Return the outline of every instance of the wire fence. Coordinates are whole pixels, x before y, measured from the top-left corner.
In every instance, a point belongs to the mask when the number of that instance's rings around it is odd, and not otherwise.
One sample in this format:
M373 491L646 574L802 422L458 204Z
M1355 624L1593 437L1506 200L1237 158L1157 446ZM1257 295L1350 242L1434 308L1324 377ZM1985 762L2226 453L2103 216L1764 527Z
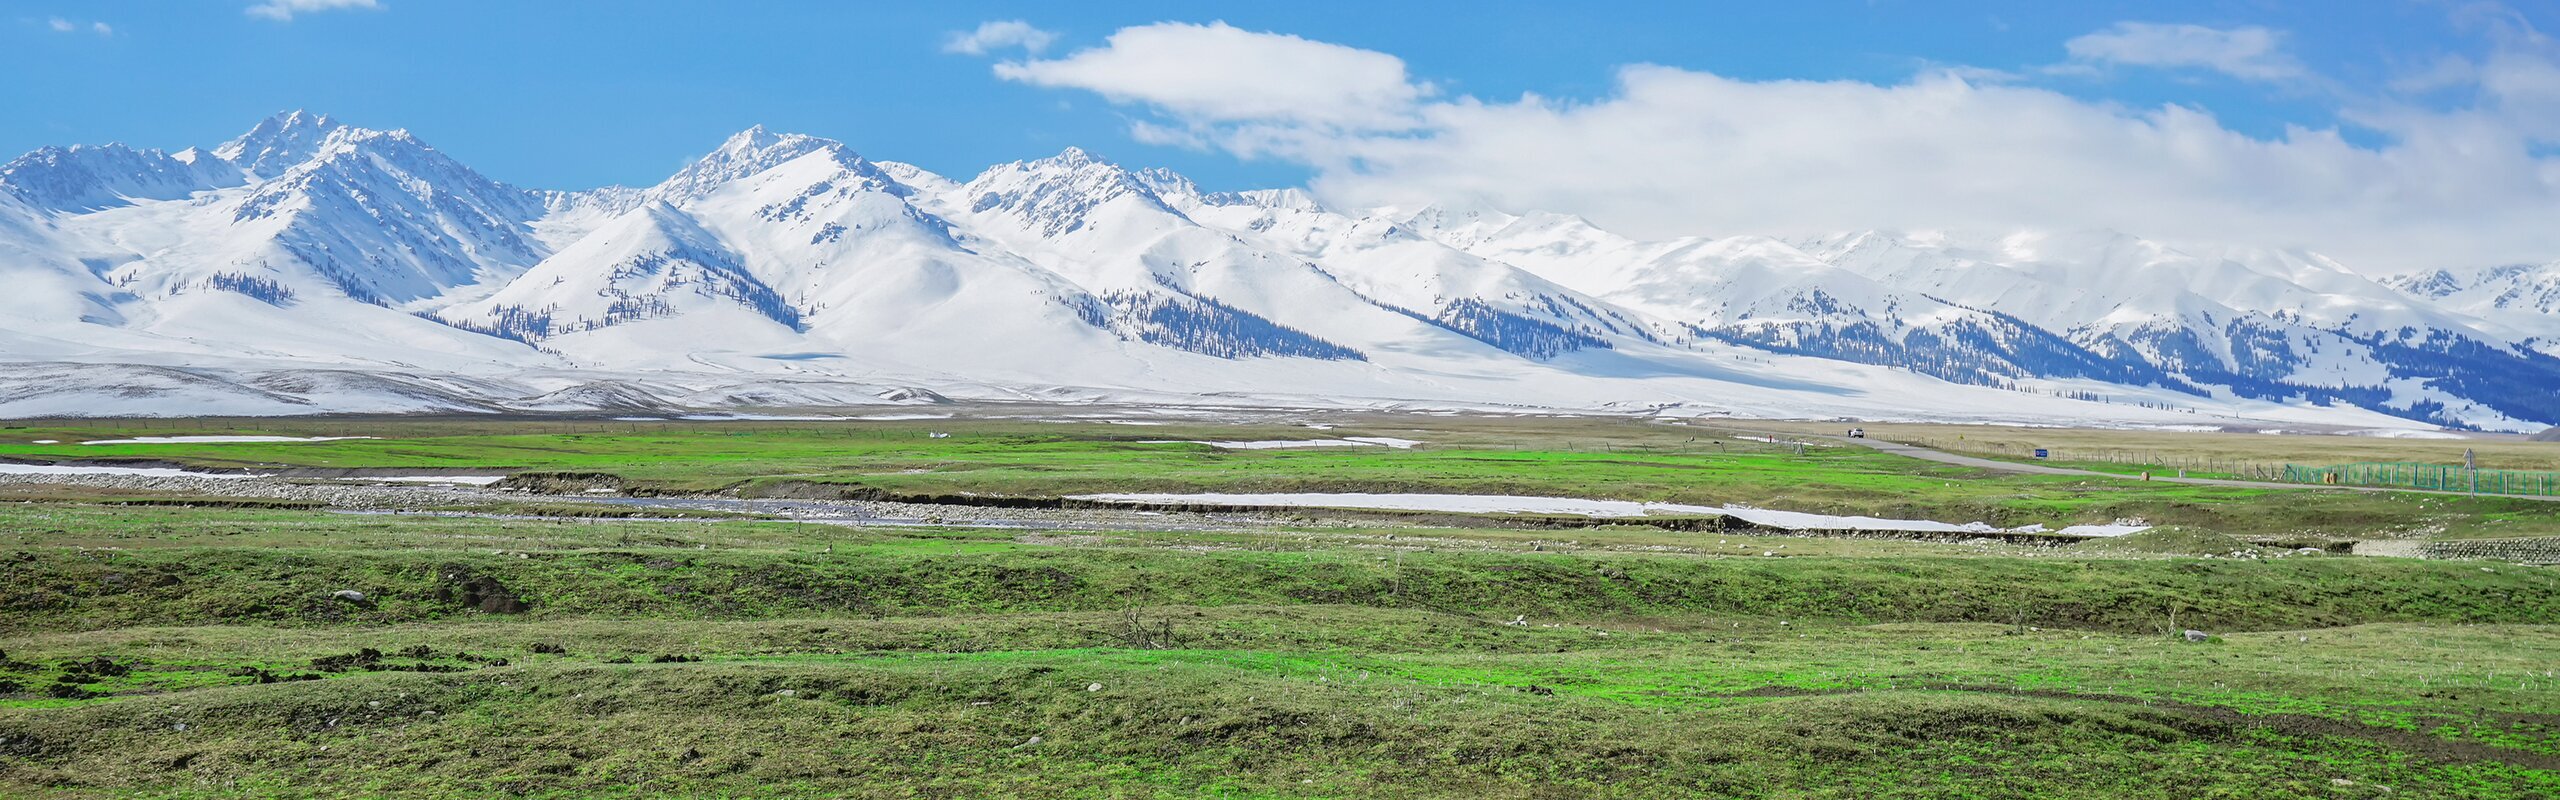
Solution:
M2286 465L2272 460L2258 460L2149 449L2096 447L2045 446L1977 440L1910 438L1896 440L1912 445L1951 452L2073 465L2115 464L2125 467L2155 468L2164 474L2173 473L2183 475L2192 469L2200 477L2220 477L2266 481L2283 480Z
M2361 462L2326 467L2286 464L2282 479L2287 482L2333 485L2390 487L2488 494L2535 496L2560 496L2560 472L2466 468L2462 466L2411 462Z

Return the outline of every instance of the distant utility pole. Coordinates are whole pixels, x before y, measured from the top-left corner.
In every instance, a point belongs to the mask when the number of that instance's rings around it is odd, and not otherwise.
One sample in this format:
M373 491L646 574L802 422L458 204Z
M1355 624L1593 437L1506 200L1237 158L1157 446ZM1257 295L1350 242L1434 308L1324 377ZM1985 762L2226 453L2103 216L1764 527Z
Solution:
M2477 495L2478 489L2478 481L2476 457L2476 451L2471 448L2466 448L2465 455L2465 468L2468 475L2470 493Z

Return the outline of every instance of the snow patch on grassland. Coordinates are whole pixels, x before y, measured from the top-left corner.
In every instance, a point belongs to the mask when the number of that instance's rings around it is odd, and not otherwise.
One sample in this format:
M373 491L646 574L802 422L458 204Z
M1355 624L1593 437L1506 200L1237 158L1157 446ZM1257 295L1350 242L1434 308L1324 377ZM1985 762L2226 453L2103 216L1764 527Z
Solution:
M2350 436L2398 439L2457 440L2472 438L2464 434L2450 431L2407 429L2363 429L2345 431L2344 434Z
M1115 493L1072 496L1076 499L1101 502L1321 508L1501 514L1550 514L1619 518L1665 515L1708 515L1731 516L1757 524L1791 530L1878 530L1961 533L1992 533L2004 530L1979 521L1959 524L1935 521L1818 514L1773 510L1734 505L1716 507L1670 503L1490 495L1346 493L1280 493L1258 494L1201 493ZM2051 533L2078 536L2117 536L2148 529L2147 525L2119 524L2072 526ZM2047 532L2043 525L2029 525L2012 532Z
M1242 450L1293 449L1331 447L1383 446L1398 449L1409 449L1424 443L1420 441L1385 437L1344 437L1336 439L1232 441L1170 440L1150 440L1139 442L1145 444L1198 444L1224 449Z
M361 476L343 479L352 482L378 482L403 483L447 484L481 486L488 486L504 480L506 476Z

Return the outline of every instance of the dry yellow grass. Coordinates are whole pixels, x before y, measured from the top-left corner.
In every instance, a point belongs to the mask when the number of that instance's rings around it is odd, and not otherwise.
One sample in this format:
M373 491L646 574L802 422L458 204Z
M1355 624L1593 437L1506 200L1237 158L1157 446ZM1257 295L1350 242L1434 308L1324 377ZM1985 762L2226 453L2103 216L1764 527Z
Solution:
M2483 469L2560 470L2560 443L2527 441L2519 437L2462 439L2394 439L2363 436L2161 431L1890 423L1860 424L1874 438L1961 453L1994 457L2028 458L2037 447L2049 449L2053 460L2154 465L2235 472L2245 466L2324 465L2372 461L2395 461L2460 464L2466 449L2475 450ZM1732 422L1733 427L1802 433L1837 435L1850 426L1841 422Z

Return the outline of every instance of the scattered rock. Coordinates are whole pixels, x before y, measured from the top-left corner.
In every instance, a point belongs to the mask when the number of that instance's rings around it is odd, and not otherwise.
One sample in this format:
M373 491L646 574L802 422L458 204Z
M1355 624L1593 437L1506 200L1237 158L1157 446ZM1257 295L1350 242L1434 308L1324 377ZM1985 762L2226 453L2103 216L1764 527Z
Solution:
M2183 631L2182 635L2185 641L2192 642L2203 642L2207 641L2211 638L2209 634L2204 631L2189 629Z
M1085 691L1092 692L1099 692L1103 687L1099 682L1089 684Z
M364 603L368 597L362 592L354 590L339 590L332 593L332 597L337 600L353 603Z

